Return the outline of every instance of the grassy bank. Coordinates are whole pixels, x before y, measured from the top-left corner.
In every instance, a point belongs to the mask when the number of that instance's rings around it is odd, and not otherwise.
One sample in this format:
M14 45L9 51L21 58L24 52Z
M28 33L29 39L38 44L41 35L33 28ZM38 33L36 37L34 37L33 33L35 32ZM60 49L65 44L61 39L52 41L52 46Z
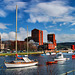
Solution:
M16 54L17 53L4 53L0 53L0 56L7 56L5 55L11 56ZM44 52L29 52L28 54L41 54ZM28 53L18 53L17 54L22 55L28 55L26 54Z

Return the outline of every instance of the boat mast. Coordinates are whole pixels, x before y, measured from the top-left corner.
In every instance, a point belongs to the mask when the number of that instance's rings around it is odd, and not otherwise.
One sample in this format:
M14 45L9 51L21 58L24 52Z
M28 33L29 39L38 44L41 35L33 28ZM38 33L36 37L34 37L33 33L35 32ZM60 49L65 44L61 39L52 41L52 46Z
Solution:
M16 6L16 55L17 53L17 4Z
M27 56L28 54L28 24L27 26Z

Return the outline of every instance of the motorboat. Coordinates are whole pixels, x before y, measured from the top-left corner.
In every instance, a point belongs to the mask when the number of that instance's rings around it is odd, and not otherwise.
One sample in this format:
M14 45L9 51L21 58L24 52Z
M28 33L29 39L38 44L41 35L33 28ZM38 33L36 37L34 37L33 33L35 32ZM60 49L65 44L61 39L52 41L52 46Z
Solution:
M73 53L73 51L71 50L67 53Z
M50 55L49 51L48 53L47 51L46 55Z
M46 65L53 64L57 64L58 61L48 61L47 60Z
M9 62L5 62L5 66L8 68L15 68L22 67L33 66L38 64L38 61L34 60L31 60L27 57L19 57L17 58L22 60L13 61Z
M64 58L63 54L60 52L60 54L59 52L54 60L55 61L62 61L69 60L69 58Z
M72 59L75 59L75 52L72 56Z
M52 55L56 55L56 53L54 52L49 53Z

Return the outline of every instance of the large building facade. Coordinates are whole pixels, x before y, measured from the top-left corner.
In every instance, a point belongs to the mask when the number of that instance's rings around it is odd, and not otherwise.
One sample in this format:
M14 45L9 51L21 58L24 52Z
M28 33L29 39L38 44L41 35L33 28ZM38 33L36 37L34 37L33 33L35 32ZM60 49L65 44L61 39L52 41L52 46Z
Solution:
M49 34L47 35L48 45L48 49L55 49L56 47L56 43L55 34Z
M32 38L34 41L39 43L39 45L43 45L43 31L37 29L33 29L31 32Z

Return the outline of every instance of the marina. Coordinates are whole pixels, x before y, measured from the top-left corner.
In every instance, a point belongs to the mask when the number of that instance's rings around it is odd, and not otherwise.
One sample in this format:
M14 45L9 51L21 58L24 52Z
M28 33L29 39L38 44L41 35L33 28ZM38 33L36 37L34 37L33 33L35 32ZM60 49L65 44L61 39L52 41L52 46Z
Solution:
M75 75L75 1L73 0L0 0L0 75Z
M0 64L0 75L2 75L7 74L5 75L9 74L14 75L16 74L23 75L27 74L25 75L31 75L29 74L34 75L48 75L52 73L52 75L57 75L55 74L60 75L69 71L74 70L75 70L75 66L74 62L75 64L75 59L72 59L72 54L63 53L64 57L66 58L70 58L70 60L64 61L60 61L56 64L46 65L46 62L49 61L53 61L53 60L55 56L47 55L46 55L42 57L39 56L41 55L29 55L29 58L32 59L37 59L39 63L37 66L26 67L20 68L9 68L11 69L6 68L5 64L4 66L4 61L6 58L6 61L10 61L15 60L15 56L10 56L4 57L6 56L0 56L0 60L3 60L1 61L0 62L1 66ZM70 73L70 75L73 75L73 73ZM61 70L60 68L61 66Z

